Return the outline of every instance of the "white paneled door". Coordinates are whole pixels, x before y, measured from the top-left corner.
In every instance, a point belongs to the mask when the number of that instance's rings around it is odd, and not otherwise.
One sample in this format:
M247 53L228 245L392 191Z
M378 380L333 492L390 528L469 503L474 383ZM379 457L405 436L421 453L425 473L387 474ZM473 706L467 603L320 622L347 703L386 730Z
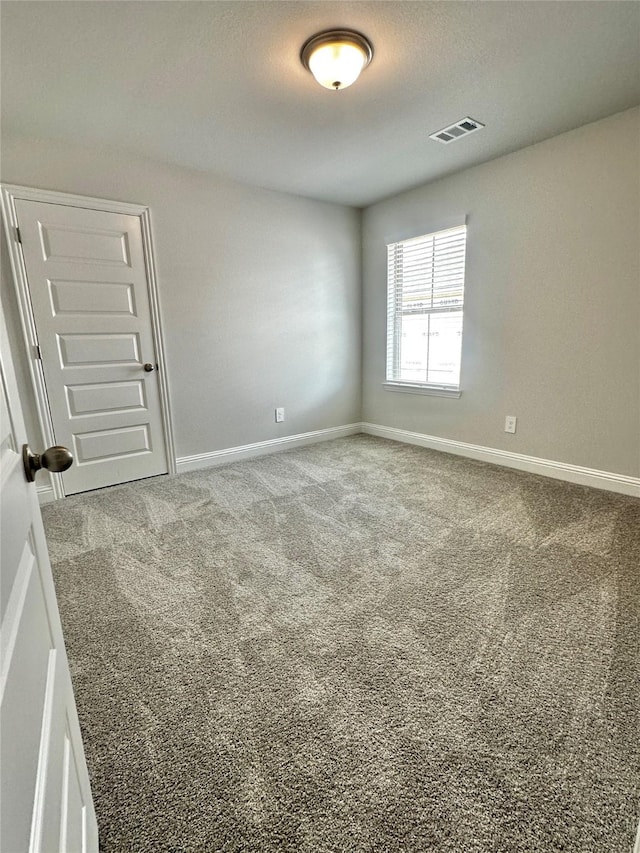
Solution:
M2 345L0 365L0 492L1 503L0 588L0 850L7 853L98 853L98 832L45 538L34 484L26 479L21 452L26 437L3 319L1 325Z
M15 204L29 289L56 442L70 448L76 462L62 477L66 495L164 473L168 470L140 217L131 215L17 198Z

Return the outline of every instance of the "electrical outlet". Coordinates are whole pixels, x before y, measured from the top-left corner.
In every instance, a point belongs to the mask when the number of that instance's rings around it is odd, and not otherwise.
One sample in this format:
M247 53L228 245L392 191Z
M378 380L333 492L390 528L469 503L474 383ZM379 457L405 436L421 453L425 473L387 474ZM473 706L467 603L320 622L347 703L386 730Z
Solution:
M508 433L516 433L517 417L515 416L505 416L505 424L504 431Z
M285 418L285 410L282 406L275 409L275 422L278 423L284 422Z

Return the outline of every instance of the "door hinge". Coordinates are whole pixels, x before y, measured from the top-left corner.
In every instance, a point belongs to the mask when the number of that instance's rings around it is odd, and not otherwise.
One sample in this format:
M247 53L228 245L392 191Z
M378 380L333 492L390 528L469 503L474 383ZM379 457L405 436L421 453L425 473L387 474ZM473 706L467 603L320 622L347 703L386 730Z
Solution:
M16 233L16 239L19 244L22 244L20 229L19 227L16 227L15 231Z
M42 356L40 346L38 345L34 345L34 357L39 360L42 360Z

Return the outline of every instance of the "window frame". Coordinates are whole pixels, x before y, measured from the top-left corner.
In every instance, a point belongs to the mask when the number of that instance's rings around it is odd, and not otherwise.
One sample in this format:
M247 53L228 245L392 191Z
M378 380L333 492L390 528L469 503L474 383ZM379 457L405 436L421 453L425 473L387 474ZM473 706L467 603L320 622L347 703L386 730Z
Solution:
M385 390L408 393L457 398L461 397L462 361L462 339L464 324L464 298L466 271L466 248L467 228L466 219L424 234L392 241L387 244L387 320L385 378L382 384ZM453 231L463 232L463 250L461 266L462 278L461 288L462 302L449 310L461 314L460 369L458 383L454 384L396 379L393 374L399 372L399 367L393 367L399 357L400 347L400 328L399 321L402 317L417 312L398 310L398 287L404 287L403 281L399 282L391 274L397 255L398 248L419 241L426 241ZM446 313L432 307L430 311L425 309L424 314L430 316Z

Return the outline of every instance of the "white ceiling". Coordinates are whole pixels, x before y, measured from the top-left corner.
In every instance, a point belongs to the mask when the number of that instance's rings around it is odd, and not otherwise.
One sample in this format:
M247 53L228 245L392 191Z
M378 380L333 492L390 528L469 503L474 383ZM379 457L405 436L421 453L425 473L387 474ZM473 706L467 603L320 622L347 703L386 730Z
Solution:
M257 185L361 207L405 189L514 150L640 103L640 2L600 2L414 2L410 0L335 3L295 0L154 2L87 2L6 0L2 4L2 116L4 133L79 139L117 147ZM374 60L352 87L337 93L321 88L299 62L299 48L310 35L329 27L352 27L365 33L374 44ZM431 141L427 135L468 115L485 123L487 128L447 146Z

